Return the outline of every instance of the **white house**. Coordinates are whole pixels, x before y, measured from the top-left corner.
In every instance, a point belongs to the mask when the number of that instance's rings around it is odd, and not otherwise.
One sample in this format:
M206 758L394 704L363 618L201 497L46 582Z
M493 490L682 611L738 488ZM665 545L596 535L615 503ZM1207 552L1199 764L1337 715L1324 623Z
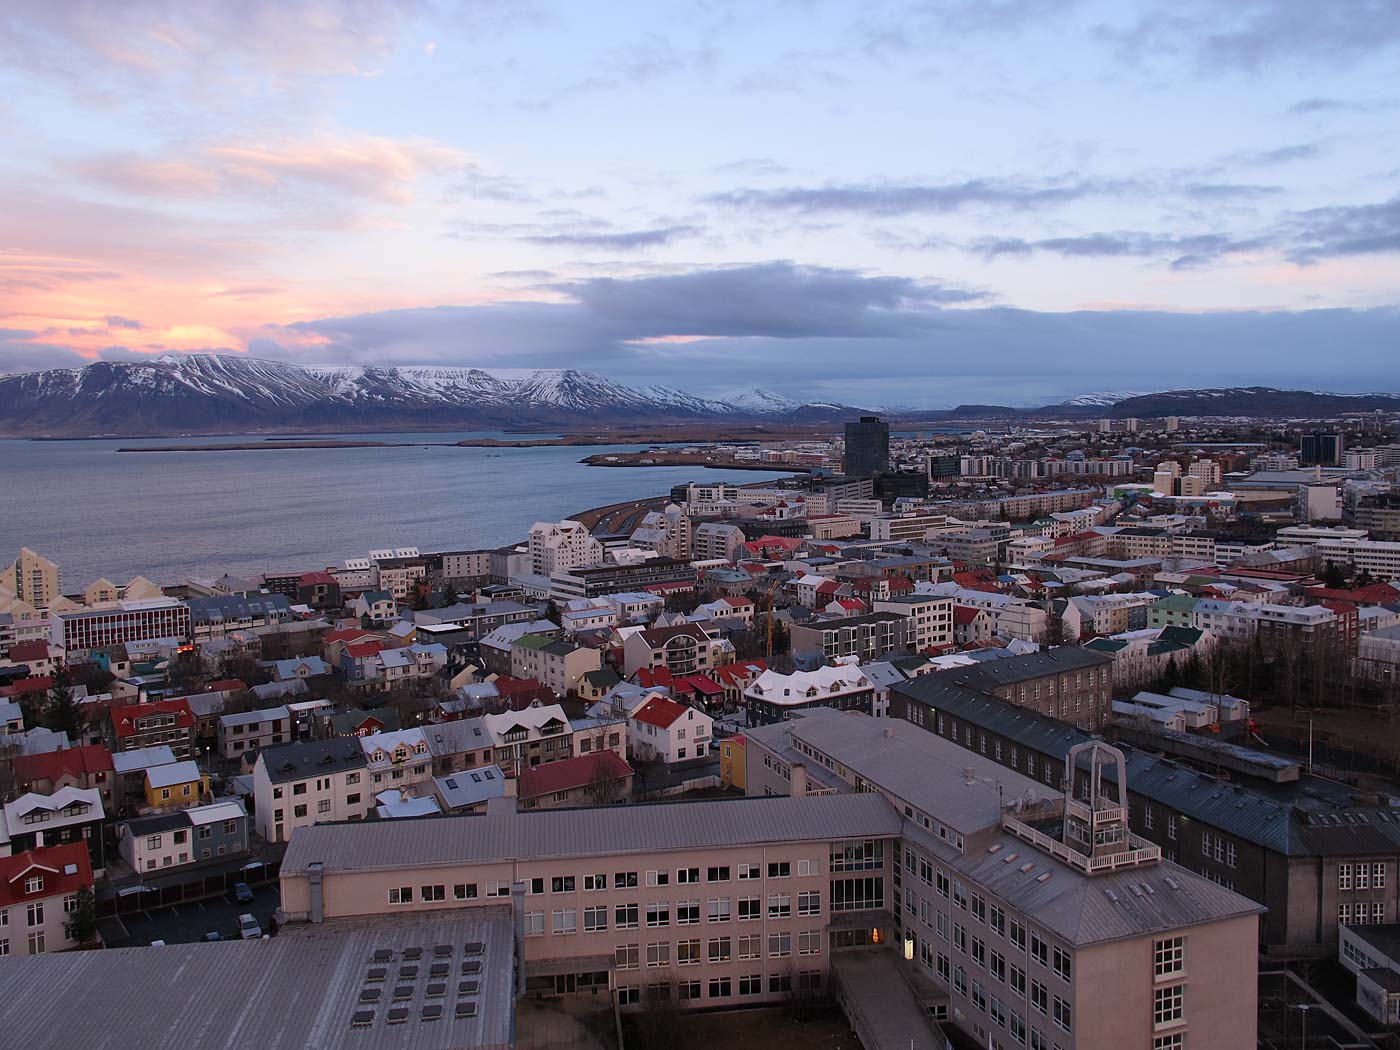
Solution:
M366 782L368 761L361 747L360 738L350 737L286 745L260 751L254 770L254 791L257 833L267 842L286 842L296 828L309 826L318 822L362 819L373 806L373 794Z
M418 727L393 732L379 733L357 738L365 756L373 794L378 794L387 789L405 788L414 794L418 794L417 786L432 781L432 759L425 731Z
M668 764L707 756L713 746L713 719L702 711L662 697L653 697L632 712L628 719L628 739L630 752L637 758L657 757Z

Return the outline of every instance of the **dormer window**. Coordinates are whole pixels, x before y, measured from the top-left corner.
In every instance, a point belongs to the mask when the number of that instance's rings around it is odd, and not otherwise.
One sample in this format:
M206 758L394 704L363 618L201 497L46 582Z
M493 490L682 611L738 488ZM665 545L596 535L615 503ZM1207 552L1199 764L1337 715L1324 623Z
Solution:
M24 887L24 893L29 894L37 893L43 890L44 880L42 876L33 876L25 880Z

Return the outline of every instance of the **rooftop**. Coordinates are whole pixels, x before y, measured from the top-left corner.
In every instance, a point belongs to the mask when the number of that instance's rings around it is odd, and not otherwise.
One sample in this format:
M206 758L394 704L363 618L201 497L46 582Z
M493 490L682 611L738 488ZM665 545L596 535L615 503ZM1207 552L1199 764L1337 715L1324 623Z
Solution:
M279 1050L418 1050L507 1048L513 1044L512 972L513 942L507 909L482 908L413 916L285 926L278 938L61 953L0 959L0 1026L10 1044L32 1050L70 1050L74 1047L140 1047L147 1050ZM427 976L397 982L413 989L410 998L389 1002L390 989L369 973L377 952L387 952L385 969L414 946L434 957L440 944L457 960L470 954L486 963L467 991L452 982L442 999L426 997ZM83 989L83 1009L54 1009L55 988ZM197 990L197 994L171 995L175 987Z
M321 861L327 872L388 869L524 859L579 857L729 847L763 843L824 841L897 835L901 826L898 816L882 796L870 794L805 798L753 798L439 818L428 821L329 823L298 829L283 860L282 875L306 873L308 865Z

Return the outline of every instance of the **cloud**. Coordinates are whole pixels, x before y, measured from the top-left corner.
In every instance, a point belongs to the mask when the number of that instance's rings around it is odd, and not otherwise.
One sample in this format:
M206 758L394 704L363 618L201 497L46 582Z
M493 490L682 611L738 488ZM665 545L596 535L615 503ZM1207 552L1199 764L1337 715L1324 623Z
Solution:
M37 334L32 331L0 328L0 374L20 373L52 368L80 367L87 362L71 348L61 345L30 341Z
M240 0L236 3L204 3L185 0L122 0L118 3L94 3L89 0L7 0L0 8L0 56L8 68L56 80L83 92L104 81L155 88L174 80L190 80L246 94L265 90L267 77L283 81L326 75L355 75L371 71L390 54L400 33L428 10L425 0Z
M528 243L545 246L566 246L584 248L601 248L622 251L633 251L668 245L677 240L701 235L704 231L699 227L687 225L674 225L648 229L610 233L564 233L532 235L520 238Z
M1287 222L1292 228L1293 244L1288 256L1295 262L1310 264L1325 258L1395 252L1400 252L1400 195L1380 203L1323 207L1297 213Z
M1047 252L1069 257L1153 257L1173 255L1171 263L1173 269L1194 268L1231 253L1252 250L1262 246L1262 240L1238 239L1218 233L1178 236L1137 231L1117 231L1032 240L1016 238L987 238L972 242L967 246L970 251L985 258L995 258L1007 255L1025 256L1037 252Z
M250 141L206 144L175 158L155 159L133 154L113 154L91 157L69 163L67 170L90 183L129 195L163 199L170 197L266 197L290 192L339 194L401 205L412 200L411 185L424 175L454 169L468 162L467 154L431 140L324 134L304 138L262 142Z
M467 164L462 168L453 184L448 188L446 195L448 200L470 199L509 203L535 203L538 199L521 181L506 176L489 172L477 164Z
M1156 6L1127 27L1100 27L1099 34L1117 45L1123 59L1136 63L1173 53L1189 57L1199 73L1251 72L1286 64L1340 69L1376 57L1400 45L1400 0L1354 0L1348 3L1314 3L1309 0L1235 0L1227 5L1208 0L1176 0Z
M118 328L132 330L142 330L146 326L140 321L126 318L119 315L106 315L103 320L108 328Z
M1317 159L1323 152L1321 144L1317 142L1305 142L1267 149L1259 149L1235 151L1225 158L1227 163L1231 163L1252 166L1273 166L1301 160Z
M835 212L888 216L922 213L945 213L979 205L1027 208L1068 203L1092 196L1124 192L1131 184L1124 180L1076 179L1016 179L985 177L946 183L910 183L872 182L857 184L832 183L819 187L791 187L775 189L738 189L711 194L704 198L707 203L740 208L811 213Z

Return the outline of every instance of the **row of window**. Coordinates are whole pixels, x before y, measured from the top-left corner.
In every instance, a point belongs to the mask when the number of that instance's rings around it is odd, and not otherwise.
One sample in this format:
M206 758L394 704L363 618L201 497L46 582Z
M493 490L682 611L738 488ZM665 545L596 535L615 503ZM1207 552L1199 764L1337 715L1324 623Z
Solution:
M763 993L764 979L763 974L746 974L736 978L724 977L711 978L704 987L711 999L730 998L736 993L741 996L755 996ZM822 985L822 972L815 970L796 973L796 983L799 990L809 993L820 992ZM793 991L794 983L793 974L785 973L769 974L767 981L769 994L784 994ZM676 983L677 997L681 1000L697 1000L702 998L702 981L689 980ZM617 988L618 1005L637 1005L641 1002L642 990L639 986Z
M736 937L711 938L705 944L702 956L702 941L697 938L678 941L619 945L615 947L615 965L619 971L640 969L644 958L647 969L671 966L673 959L677 966L698 965L705 961L724 964L733 960L755 960L763 957L764 937L756 934ZM797 955L810 957L823 954L823 930L798 931L795 939L792 932L770 933L767 938L767 958L787 958L792 956L795 944ZM527 914L527 935L542 935L543 913L538 913L539 925L534 929Z
M1338 909L1338 923L1360 925L1372 923L1386 923L1387 908L1384 902L1348 902L1339 904Z
M1338 864L1338 890L1351 890L1380 889L1386 887L1386 865L1382 862L1360 862Z

